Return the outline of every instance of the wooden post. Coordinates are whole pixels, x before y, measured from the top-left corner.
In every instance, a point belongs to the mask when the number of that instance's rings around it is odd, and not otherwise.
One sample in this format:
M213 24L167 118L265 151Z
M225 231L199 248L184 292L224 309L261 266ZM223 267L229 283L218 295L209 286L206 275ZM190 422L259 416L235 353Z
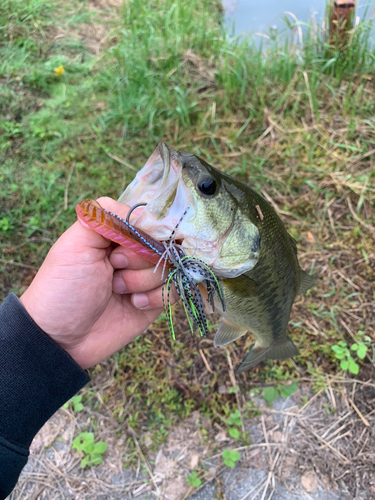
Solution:
M340 45L345 43L347 36L348 30L350 30L352 26L352 20L354 16L355 2L354 0L334 0L333 4L333 8L331 9L330 30L330 41L331 45L340 44Z

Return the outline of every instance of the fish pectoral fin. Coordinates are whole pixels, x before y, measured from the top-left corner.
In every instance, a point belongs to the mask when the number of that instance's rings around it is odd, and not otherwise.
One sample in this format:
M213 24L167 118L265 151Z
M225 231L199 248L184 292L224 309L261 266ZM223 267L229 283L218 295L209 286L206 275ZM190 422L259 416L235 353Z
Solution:
M298 355L298 351L290 337L285 335L280 339L269 347L263 348L254 346L251 351L247 354L237 369L236 374L246 371L260 363L260 362L268 359L275 360L283 360Z
M222 346L226 345L234 341L244 335L248 331L238 326L228 322L225 318L222 318L217 330L214 340L214 347Z
M235 278L229 279L224 279L220 282L230 291L236 294L236 297L246 297L246 298L250 297L254 297L258 295L258 286L256 282L252 279L245 273L245 274L239 276Z
M309 289L314 286L315 282L315 280L309 275L304 271L300 268L300 275L301 281L300 286L298 292L298 294L306 292Z

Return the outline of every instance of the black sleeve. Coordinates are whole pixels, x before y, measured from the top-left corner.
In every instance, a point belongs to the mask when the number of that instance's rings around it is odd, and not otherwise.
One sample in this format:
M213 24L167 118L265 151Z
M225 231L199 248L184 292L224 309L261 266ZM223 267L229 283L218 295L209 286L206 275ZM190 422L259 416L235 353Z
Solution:
M56 343L35 324L15 295L10 294L0 308L0 500L4 499L14 487L21 471L28 459L29 447L36 433L57 410L90 380L88 374L80 368L67 352Z

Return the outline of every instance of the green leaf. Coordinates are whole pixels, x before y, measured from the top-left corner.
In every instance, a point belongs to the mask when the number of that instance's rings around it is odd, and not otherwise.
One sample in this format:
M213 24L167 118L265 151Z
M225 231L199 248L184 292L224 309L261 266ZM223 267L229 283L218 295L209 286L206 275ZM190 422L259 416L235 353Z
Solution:
M187 481L190 485L191 483L193 487L197 487L201 485L202 484L201 480L197 477L197 472L195 471L188 475L187 477Z
M271 403L279 396L279 394L278 390L274 387L267 387L263 389L263 395L266 400Z
M349 362L347 360L343 360L342 362L341 360L340 367L341 369L346 370L347 370L349 366Z
M84 407L82 403L76 403L78 404L74 404L74 411L77 412L82 411Z
M90 461L89 465L97 465L101 463L102 463L103 459L103 455L94 453L90 455Z
M80 466L81 468L85 468L87 465L89 461L89 455L86 455L81 461Z
M224 464L229 467L233 468L235 466L235 462L232 459L228 458L224 460Z
M349 363L349 370L352 374L357 375L359 372L359 365L353 360L352 359Z
M3 217L5 218L0 219L0 230L4 231L4 232L8 231L9 228L10 230L10 220L11 219Z
M365 344L361 343L360 342L358 349L357 354L360 359L364 359L366 355L367 351L367 346Z
M346 355L342 352L338 352L340 353L336 353L336 358L339 360L343 359L345 356Z
M330 348L336 353L340 353L342 352L342 348L337 345L334 345Z
M296 383L294 382L290 385L280 385L279 388L281 397L282 397L285 399L289 397L293 394L298 390L298 387Z
M86 443L84 448L83 451L88 454L90 454L94 452L95 448L95 444L93 443Z
M94 453L103 454L107 449L107 443L103 442L98 442L95 444Z
M233 413L231 413L226 422L230 425L238 425L236 426L242 425L241 412L238 410L237 410Z
M357 351L358 349L358 345L357 344L353 344L351 347L352 352L353 351Z
M241 457L241 455L238 451L234 450L232 452L232 458L234 461L238 461Z
M86 449L90 444L94 443L94 437L93 433L83 432L74 439L72 443L72 448L75 449L80 452L86 450Z
M240 435L240 434L237 428L230 428L229 431L228 430L230 436L235 439L239 439Z
M347 345L347 343L343 341L340 341L339 340L338 345L342 347L346 347Z
M224 450L222 454L222 459L223 457L224 464L231 468L235 466L235 463L239 460L241 456L239 452L235 450Z

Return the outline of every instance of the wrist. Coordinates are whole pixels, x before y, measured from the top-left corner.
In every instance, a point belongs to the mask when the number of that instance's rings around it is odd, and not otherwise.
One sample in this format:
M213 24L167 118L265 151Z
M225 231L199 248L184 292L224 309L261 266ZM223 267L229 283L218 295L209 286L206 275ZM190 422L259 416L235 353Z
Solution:
M43 316L42 316L33 302L34 302L26 291L19 299L20 302L28 315L38 328L51 339L61 348L68 353L71 358L83 369L85 369L89 367L85 361L79 353L76 346L71 347L67 345L67 343L62 341L61 335L55 333L51 331L48 324L48 320L44 320Z

